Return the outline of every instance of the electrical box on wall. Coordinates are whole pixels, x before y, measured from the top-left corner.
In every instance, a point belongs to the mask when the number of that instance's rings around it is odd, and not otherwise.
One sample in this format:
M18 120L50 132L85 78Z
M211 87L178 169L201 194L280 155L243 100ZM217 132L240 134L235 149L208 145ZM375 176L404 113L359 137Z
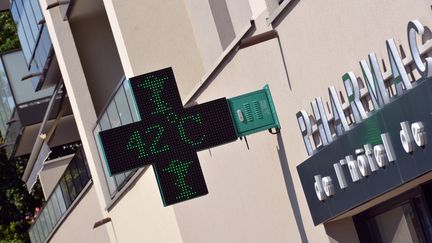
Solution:
M232 98L228 99L228 101L232 117L235 125L237 136L241 137L258 132L274 128L279 131L280 126L270 91L269 86L265 85L263 89Z

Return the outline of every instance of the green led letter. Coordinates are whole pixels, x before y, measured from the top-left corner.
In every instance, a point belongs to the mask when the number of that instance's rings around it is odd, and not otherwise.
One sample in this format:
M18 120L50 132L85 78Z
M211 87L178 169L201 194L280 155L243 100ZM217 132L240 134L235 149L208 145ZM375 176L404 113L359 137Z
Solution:
M143 158L149 155L145 152L145 145L139 133L139 131L135 131L129 139L126 148L127 146L127 150L131 151L129 150L137 149L139 153L139 158Z
M188 144L194 146L198 145L202 143L205 137L205 135L202 135L201 138L195 141L187 137L185 130L184 125L188 120L192 121L198 124L202 124L201 118L200 115L189 115L184 117L179 121L178 128L181 140Z
M145 89L149 89L153 92L152 93L150 100L156 105L155 111L154 111L150 114L165 114L166 112L171 110L171 108L167 102L162 99L161 95L165 81L169 78L165 77L160 77L150 76L143 80L141 84L139 84L139 87L141 87Z
M177 178L175 185L180 189L180 194L175 198L178 199L186 199L190 198L196 194L196 192L192 191L192 187L187 184L185 178L188 172L189 165L193 163L191 162L184 162L177 160L172 160L168 166L164 169L162 170L174 174L178 177Z
M152 155L163 152L169 151L169 146L167 145L163 145L162 147L158 148L156 147L161 138L163 133L164 133L164 129L162 126L158 125L153 125L155 126L148 127L145 131L146 134L153 132L151 131L155 131L157 132L155 137L150 145L150 151Z

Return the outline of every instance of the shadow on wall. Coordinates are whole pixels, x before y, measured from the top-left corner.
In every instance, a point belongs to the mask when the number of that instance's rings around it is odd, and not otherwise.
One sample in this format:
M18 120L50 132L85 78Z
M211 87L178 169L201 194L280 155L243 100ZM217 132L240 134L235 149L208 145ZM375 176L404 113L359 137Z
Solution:
M183 100L184 103L185 101L185 107L190 107L193 101L194 103L196 98L201 96L213 82L220 75L236 56L239 51L239 47L237 45L236 48L229 52L222 60L217 66L210 74L207 78L206 80L202 80L199 82L203 82L196 92L188 99L190 100ZM256 28L253 24L250 30L245 34L243 38L246 38L251 36L256 32Z
M303 223L297 198L293 183L293 181L290 170L289 171L288 161L284 147L284 143L281 134L277 134L278 148L277 148L281 166L287 191L288 196L291 203L292 208L296 223L298 228L302 243L308 243L308 241Z
M424 30L425 29L423 36L422 34L422 44L425 44L427 41L432 39L432 31L426 26L424 26Z
M297 5L300 1L301 0L291 0L289 3L276 18L271 24L272 24L273 28L276 28L286 17L286 16L290 14L291 12ZM288 1L290 0L285 0Z
M324 223L324 227L327 235L328 235L330 242L345 243L360 243L355 226L351 217L327 223Z

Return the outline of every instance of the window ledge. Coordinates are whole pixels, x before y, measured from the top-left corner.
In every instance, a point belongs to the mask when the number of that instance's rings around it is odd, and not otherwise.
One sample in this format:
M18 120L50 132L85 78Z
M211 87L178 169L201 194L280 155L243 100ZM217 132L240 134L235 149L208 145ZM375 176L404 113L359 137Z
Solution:
M272 24L274 20L278 18L279 16L284 10L293 0L284 0L279 6L270 16L267 20L267 24L270 25Z
M144 167L139 169L133 173L124 185L119 191L117 191L108 203L106 207L106 211L108 212L112 210L115 205L119 202L128 191L134 186L137 181L145 172L149 167L150 166L146 166Z

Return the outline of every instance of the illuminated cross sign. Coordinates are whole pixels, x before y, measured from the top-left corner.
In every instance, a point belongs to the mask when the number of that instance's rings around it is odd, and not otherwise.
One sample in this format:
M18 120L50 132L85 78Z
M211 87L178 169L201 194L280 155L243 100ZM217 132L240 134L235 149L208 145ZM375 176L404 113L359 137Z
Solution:
M207 194L208 192L196 152L229 142L235 141L237 137L227 100L223 98L188 108L183 107L174 76L171 68L161 70L132 78L130 82L141 121L104 131L99 134L105 157L110 174L116 174L147 165L152 164L155 172L163 201L165 206Z

